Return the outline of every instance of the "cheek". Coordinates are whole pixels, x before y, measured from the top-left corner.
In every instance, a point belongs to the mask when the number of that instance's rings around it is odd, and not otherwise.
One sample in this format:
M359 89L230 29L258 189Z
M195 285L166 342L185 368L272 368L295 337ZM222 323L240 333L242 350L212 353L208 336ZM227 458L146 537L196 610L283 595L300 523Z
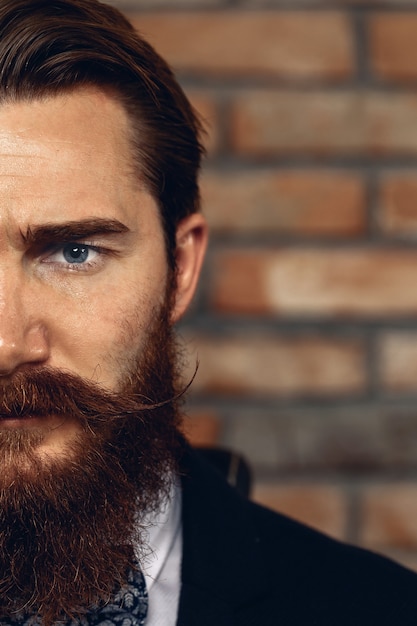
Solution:
M52 356L54 361L51 365L66 369L99 383L110 389L115 387L122 373L128 370L141 352L145 343L156 312L160 307L161 298L138 297L133 290L128 298L95 298L87 304L81 305L66 314L66 324L55 324L55 330L52 334Z

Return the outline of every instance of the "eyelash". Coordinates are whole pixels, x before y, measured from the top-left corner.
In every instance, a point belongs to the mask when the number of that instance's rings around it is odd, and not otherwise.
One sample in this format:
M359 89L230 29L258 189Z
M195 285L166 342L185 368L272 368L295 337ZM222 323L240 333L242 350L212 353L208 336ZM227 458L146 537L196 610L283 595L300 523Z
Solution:
M57 245L51 246L43 257L42 263L53 265L58 270L65 270L73 272L86 272L99 267L103 260L103 256L110 254L110 251L104 248L95 245L77 241L70 241ZM60 254L64 257L64 248L85 248L89 254L94 251L98 256L89 262L88 258L83 262L79 263L75 262L69 262L54 260L50 257Z

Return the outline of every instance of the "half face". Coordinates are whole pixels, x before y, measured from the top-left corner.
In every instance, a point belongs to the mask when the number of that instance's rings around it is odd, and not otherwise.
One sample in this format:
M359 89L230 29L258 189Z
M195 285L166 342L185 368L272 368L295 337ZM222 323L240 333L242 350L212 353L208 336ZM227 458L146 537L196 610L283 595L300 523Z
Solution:
M116 390L143 348L155 313L163 303L168 275L163 234L157 205L134 171L129 139L129 121L123 107L112 98L94 89L82 90L40 101L0 105L0 380L5 382L19 370L46 366L73 373L98 383L107 390ZM204 248L205 230L201 216L192 216L181 225L178 232L179 266L178 293L172 316L174 322L187 306L193 292ZM51 455L59 454L80 426L64 416L56 413L45 418L0 419L0 429L37 428L46 430L39 452Z

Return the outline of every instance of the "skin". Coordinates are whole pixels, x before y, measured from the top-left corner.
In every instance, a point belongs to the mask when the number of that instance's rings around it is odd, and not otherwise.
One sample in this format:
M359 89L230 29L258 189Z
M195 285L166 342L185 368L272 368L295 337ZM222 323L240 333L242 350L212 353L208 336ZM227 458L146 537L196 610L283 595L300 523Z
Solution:
M71 93L33 102L10 103L0 106L0 377L4 382L20 369L47 366L71 372L98 383L108 390L117 390L124 375L143 348L149 326L164 297L168 271L161 222L156 203L133 171L128 134L129 120L122 106L113 98L95 89L84 88ZM207 229L202 215L194 214L181 222L177 231L178 284L172 318L174 324L188 307L194 292L206 247ZM61 415L51 415L44 418L0 419L0 428L41 428L46 432L39 455L61 455L80 426Z

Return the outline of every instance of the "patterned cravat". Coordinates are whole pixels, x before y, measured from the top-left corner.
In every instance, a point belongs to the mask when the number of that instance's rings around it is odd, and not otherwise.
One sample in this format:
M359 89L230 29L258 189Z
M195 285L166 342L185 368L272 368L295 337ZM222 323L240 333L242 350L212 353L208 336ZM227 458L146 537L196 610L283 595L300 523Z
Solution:
M99 608L94 609L78 620L57 621L56 626L144 626L146 618L148 606L148 597L145 580L142 573L138 568L130 572L126 583L115 595L109 603ZM20 614L12 619L8 618L7 621L0 619L0 626L40 626L41 621L38 616Z

